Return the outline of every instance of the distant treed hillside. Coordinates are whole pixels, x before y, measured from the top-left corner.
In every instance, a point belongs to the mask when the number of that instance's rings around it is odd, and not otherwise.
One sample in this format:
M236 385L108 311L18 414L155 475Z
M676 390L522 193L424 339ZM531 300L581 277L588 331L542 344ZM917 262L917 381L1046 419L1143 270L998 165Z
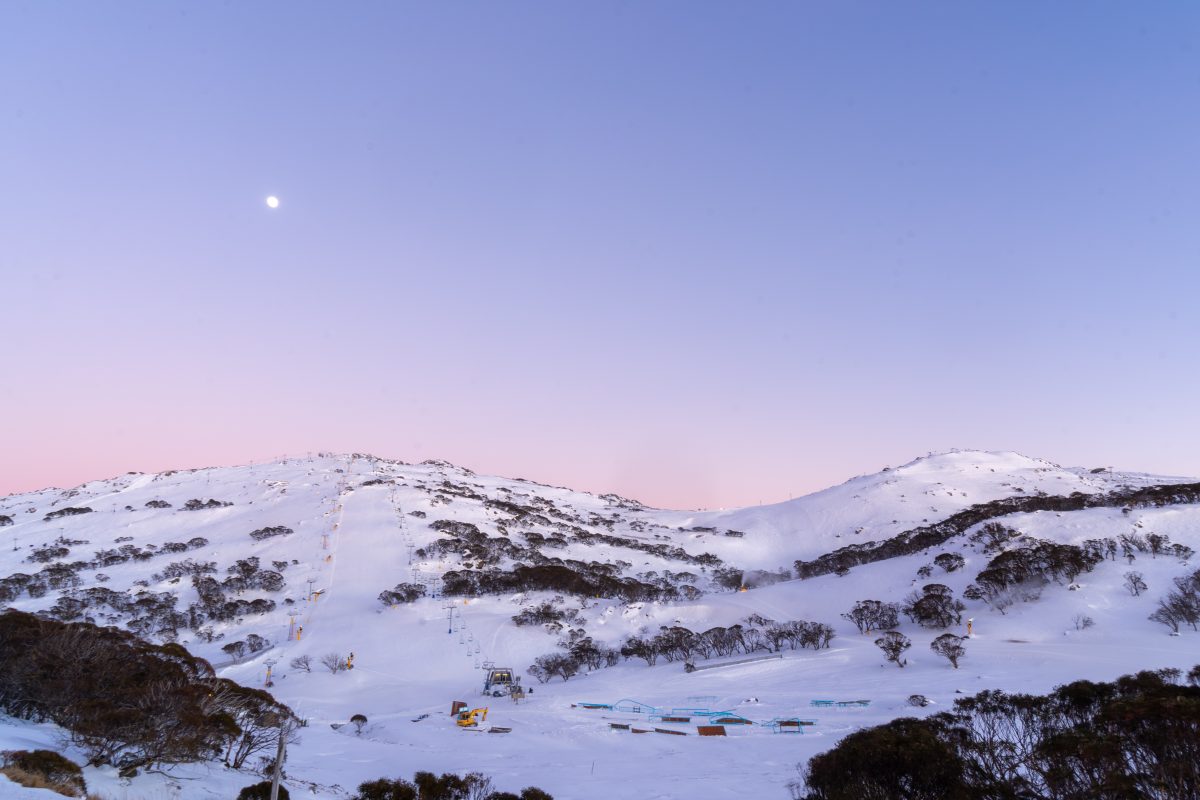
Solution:
M1200 483L1159 485L1101 494L1074 493L1068 496L1015 496L975 505L940 522L906 531L881 543L871 542L846 546L810 561L797 560L794 565L797 578L803 579L834 573L842 574L856 566L912 554L942 545L980 523L1014 514L1042 511L1064 512L1095 508L1133 508L1191 504L1200 503Z

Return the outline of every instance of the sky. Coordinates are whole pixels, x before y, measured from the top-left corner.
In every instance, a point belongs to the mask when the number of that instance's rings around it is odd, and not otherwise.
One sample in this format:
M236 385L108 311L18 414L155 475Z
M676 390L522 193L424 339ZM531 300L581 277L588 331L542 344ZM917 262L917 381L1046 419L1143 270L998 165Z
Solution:
M124 473L238 463L312 451L366 452L407 461L441 458L484 472L631 496L664 508L716 508L780 501L945 448L1013 450L1067 464L1200 476L1200 276L1200 6L1189 3L446 2L68 3L12 1L0 5L0 494Z

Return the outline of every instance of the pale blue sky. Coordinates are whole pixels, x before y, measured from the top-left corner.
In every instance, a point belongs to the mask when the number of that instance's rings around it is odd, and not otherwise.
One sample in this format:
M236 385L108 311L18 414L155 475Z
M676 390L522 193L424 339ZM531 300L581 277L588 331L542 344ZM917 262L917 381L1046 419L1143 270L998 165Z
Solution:
M1200 8L1188 3L119 3L12 3L0 7L0 264L5 292L0 325L0 493L126 471L242 461L318 449L367 451L412 461L437 456L483 470L635 496L658 505L715 507L776 500L946 447L1013 449L1062 462L1200 475L1197 260L1200 249Z

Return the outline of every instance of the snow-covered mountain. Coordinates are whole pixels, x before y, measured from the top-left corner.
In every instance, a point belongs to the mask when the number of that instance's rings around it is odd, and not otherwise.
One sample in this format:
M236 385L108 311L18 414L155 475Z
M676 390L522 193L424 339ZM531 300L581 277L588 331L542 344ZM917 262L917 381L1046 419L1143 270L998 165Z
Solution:
M293 792L307 785L318 797L340 797L364 780L425 770L484 771L504 788L538 785L560 798L638 797L726 798L732 789L783 798L795 765L858 727L925 711L907 706L908 696L922 693L944 709L957 693L992 688L1037 691L1080 677L1105 679L1140 668L1186 667L1200 660L1195 632L1176 636L1147 618L1174 578L1194 571L1188 551L1200 548L1200 505L1192 480L1061 466L1016 454L963 451L933 455L784 503L718 512L659 511L624 498L481 475L443 462L410 464L362 455L327 455L246 466L130 475L0 498L0 606L125 627L156 641L177 641L241 684L262 685L271 666L274 694L310 721L287 763ZM522 703L479 696L485 662L524 670L574 629L609 647L677 625L697 632L752 620L825 622L837 632L829 648L785 650L781 658L687 673L679 662L630 660L544 685L525 677L534 690ZM885 663L872 640L841 616L859 599L899 602L916 588L935 581L963 599L975 629L958 671L928 650L939 633L904 620L900 628L913 640L906 669ZM1008 605L966 591L998 552L1045 542L1100 549L1123 538L1086 572L1023 591ZM732 711L756 722L797 715L818 720L803 736L780 735L758 725L730 728L725 739L633 734L609 726L639 720L637 714L574 707L577 700L609 704L627 697L665 709L703 706ZM89 786L112 797L229 797L253 779L212 764L139 777L123 786L111 769L87 769ZM507 735L482 736L456 728L447 715L453 699L490 706L489 724L513 728ZM884 543L886 552L804 580L792 578L796 563ZM52 728L0 718L0 750L53 743ZM512 616L554 598L559 622L517 626ZM912 535L969 511L976 513L929 548ZM400 584L418 586L424 598L385 606L379 594ZM333 674L318 666L322 655L354 652L354 670ZM333 727L358 712L371 720L361 735ZM812 707L817 699L870 699L869 707ZM1139 571L1149 588L1136 597L1122 585L1129 570ZM962 567L948 571L933 561L942 552L962 557ZM1010 531L998 538L980 534L989 522ZM313 658L311 673L290 664L304 654Z

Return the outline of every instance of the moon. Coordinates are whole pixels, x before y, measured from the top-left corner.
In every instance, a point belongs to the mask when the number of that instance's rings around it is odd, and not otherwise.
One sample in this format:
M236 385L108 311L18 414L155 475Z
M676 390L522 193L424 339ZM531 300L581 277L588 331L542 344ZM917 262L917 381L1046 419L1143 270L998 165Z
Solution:
M278 208L280 202L278 197L274 196L268 196L266 199L266 204L268 207L273 209Z

